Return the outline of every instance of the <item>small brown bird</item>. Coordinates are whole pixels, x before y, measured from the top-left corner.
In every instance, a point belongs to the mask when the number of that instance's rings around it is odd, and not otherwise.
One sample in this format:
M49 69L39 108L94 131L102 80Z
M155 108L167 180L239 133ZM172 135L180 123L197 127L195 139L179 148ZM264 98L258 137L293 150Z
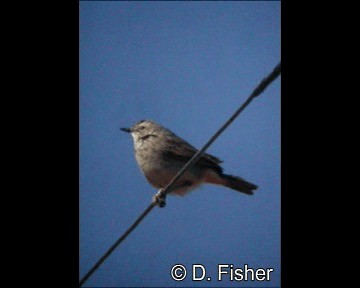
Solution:
M198 150L181 138L169 130L149 120L142 120L134 125L130 128L121 128L121 130L126 132L131 133L134 142L135 156L141 170L150 184L154 187L160 189L165 187L178 172L191 158ZM195 164L186 171L176 183L174 187L170 193L181 196L194 189L201 184L206 183L221 185L240 192L250 195L258 188L257 185L251 183L239 177L230 175L224 174L221 166L219 165L222 161L216 157L209 154L204 153Z

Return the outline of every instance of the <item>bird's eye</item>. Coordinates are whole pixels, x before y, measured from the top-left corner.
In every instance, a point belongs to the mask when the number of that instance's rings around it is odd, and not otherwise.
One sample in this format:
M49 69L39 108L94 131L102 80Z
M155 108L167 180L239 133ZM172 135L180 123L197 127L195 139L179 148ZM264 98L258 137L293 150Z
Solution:
M145 127L146 126L141 126L140 125L139 130L143 130Z

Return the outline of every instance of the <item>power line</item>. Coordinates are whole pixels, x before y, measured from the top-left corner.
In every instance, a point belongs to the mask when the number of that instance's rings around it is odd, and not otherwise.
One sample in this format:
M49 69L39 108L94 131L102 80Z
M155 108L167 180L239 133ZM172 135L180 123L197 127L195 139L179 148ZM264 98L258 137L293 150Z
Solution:
M273 71L260 82L248 98L233 114L218 130L208 141L184 166L163 189L160 190L155 196L165 199L166 195L171 191L171 189L178 180L185 172L188 169L197 161L206 150L219 136L236 118L250 103L253 99L261 94L271 82L272 82L280 75L281 71L281 61L273 70ZM87 280L99 267L106 259L126 238L140 223L151 211L158 203L154 197L152 202L144 211L134 222L122 235L107 251L96 263L85 275L79 282L80 288ZM160 206L163 207L165 202Z
M261 81L248 98L233 114L213 136L209 140L185 165L174 177L159 193L164 196L168 194L176 182L185 172L188 169L197 161L206 150L217 138L235 119L250 103L253 99L262 93L268 85L280 75L281 71L281 61L273 70L270 74Z
M97 262L87 273L81 280L79 284L80 288L82 286L81 285L85 283L85 282L95 271L116 248L140 223L145 217L156 205L153 201L136 220L123 234L107 251Z

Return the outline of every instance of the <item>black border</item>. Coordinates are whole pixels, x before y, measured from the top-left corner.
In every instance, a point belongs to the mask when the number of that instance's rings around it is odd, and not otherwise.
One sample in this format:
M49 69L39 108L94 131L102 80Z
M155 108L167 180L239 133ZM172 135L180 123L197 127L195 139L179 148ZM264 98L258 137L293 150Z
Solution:
M316 214L321 213L321 205L316 206L316 199L325 197L323 188L319 188L318 176L321 171L317 171L318 152L322 150L317 145L320 133L315 119L321 116L322 109L318 109L317 103L324 100L314 91L315 83L318 79L316 74L317 68L309 64L315 63L311 56L315 44L313 36L316 31L312 17L318 17L315 7L306 5L291 5L290 1L281 1L281 46L282 54L281 95L281 288L292 287L296 284L305 283L315 283L313 277L320 274L314 271L319 246L315 245L322 228L316 225ZM316 264L316 269L321 268Z
M79 287L79 281L79 1L64 1L52 3L39 7L32 5L31 9L26 12L28 17L23 25L27 31L28 41L31 51L28 55L32 64L31 68L32 72L26 75L37 89L26 88L28 97L32 106L25 107L35 120L36 125L31 125L29 136L34 147L28 151L34 158L31 164L31 171L26 171L39 183L28 189L26 193L31 193L31 214L36 215L29 224L30 232L25 235L33 241L27 242L26 249L30 251L23 259L27 262L22 264L29 276L16 278L16 283L24 281L24 284L34 284L38 287ZM28 214L23 218L28 218Z
M63 36L63 41L60 50L64 52L58 61L63 63L63 69L60 70L64 80L64 85L62 91L58 95L64 99L63 106L64 111L62 120L59 126L63 126L64 142L61 146L64 147L63 163L64 179L64 187L60 188L59 195L64 192L64 203L66 206L61 209L64 213L63 217L64 223L64 237L61 241L63 242L64 248L60 250L63 262L62 269L63 282L62 287L78 287L79 279L79 92L79 8L80 2L74 1L63 6L66 11L63 11L65 16L59 24L59 31Z

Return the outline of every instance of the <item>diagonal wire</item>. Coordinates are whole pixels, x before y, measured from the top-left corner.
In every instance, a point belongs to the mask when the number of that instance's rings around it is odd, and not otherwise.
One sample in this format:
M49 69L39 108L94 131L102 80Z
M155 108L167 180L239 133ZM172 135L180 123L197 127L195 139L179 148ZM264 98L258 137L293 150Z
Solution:
M156 206L155 202L152 202L136 220L123 234L107 251L97 262L87 273L81 280L79 283L80 288L85 282L96 270L105 260L116 248L140 223L151 210Z
M223 125L208 141L184 166L164 188L161 192L164 195L168 194L171 190L176 182L185 172L188 169L197 161L206 150L216 139L235 119L249 104L252 100L263 92L268 85L280 75L281 71L281 61L273 70L268 76L263 79L248 98L233 114Z
M268 85L272 82L280 75L281 71L281 61L273 70L273 71L260 82L248 98L233 114L218 130L208 141L184 166L164 188L159 192L165 197L171 190L176 182L185 172L188 169L197 161L206 150L218 137L236 118L250 103L254 98L258 96L266 89ZM106 259L117 247L120 243L124 241L126 238L140 223L151 211L157 204L153 201L144 211L134 222L122 235L107 251L86 274L79 282L80 288L87 280L99 267Z

